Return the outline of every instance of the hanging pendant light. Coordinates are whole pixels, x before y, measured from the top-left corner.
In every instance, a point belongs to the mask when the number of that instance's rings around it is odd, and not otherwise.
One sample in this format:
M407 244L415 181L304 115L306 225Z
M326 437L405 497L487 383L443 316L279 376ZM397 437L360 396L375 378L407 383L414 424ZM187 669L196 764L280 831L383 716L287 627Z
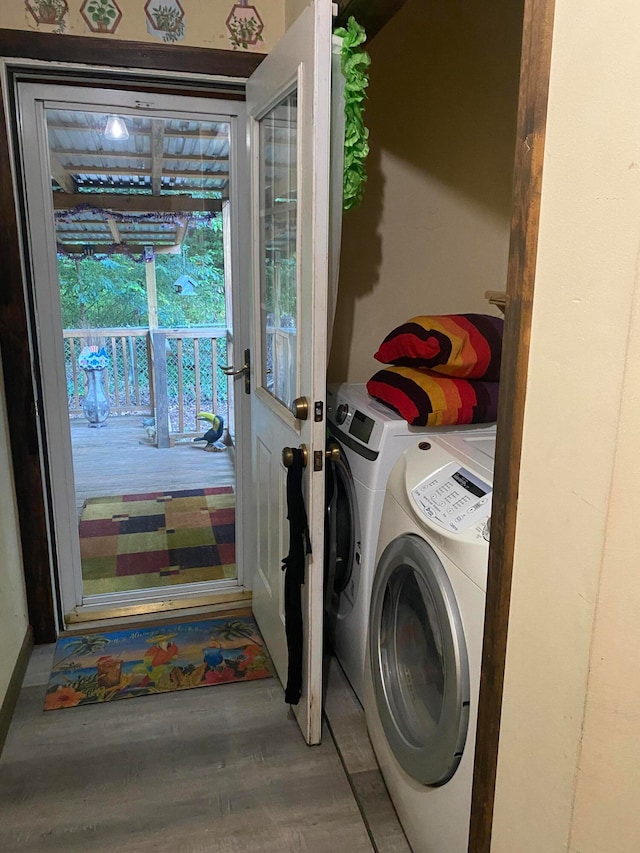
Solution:
M106 139L114 141L123 141L129 139L129 132L123 118L116 115L109 115L104 130L104 135Z

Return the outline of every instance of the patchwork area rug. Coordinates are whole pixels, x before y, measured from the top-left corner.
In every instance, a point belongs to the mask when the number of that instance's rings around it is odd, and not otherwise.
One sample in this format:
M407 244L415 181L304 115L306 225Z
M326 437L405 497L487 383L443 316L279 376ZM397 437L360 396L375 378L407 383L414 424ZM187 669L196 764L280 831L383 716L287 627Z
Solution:
M272 664L250 609L232 611L202 620L64 637L58 640L44 706L45 711L184 689L272 677Z
M80 545L84 594L89 595L236 577L235 544L235 496L232 486L191 490L90 498L84 505L79 525Z

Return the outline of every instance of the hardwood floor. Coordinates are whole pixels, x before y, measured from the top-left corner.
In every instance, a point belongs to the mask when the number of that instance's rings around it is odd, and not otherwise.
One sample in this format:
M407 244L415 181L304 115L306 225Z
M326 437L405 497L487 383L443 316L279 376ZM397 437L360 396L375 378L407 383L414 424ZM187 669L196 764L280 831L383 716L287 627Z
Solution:
M0 762L0 850L10 853L165 853L256 853L339 853L367 853L374 850L329 731L325 729L322 745L308 748L283 700L281 685L275 680L231 684L49 712L41 711L52 647L37 647Z
M199 689L45 713L42 709L54 646L35 647L0 763L0 850L7 853L156 853L255 853L289 853L410 853L371 750L361 707L336 662L331 661L325 707L327 716L321 746L307 748L284 701L282 688L277 679ZM147 442L140 417L110 419L104 430L89 429L82 420L71 424L79 511L87 496L234 484L234 450L209 454L190 442L160 451Z

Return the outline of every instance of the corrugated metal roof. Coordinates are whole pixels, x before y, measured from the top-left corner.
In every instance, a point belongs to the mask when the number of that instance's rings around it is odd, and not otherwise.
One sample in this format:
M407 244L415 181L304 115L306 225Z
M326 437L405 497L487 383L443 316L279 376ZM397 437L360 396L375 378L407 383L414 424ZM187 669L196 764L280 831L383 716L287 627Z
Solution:
M189 199L195 194L203 198L201 208L211 211L213 205L205 200L228 196L230 123L225 121L198 121L178 118L162 119L145 116L123 116L129 135L127 139L114 141L106 138L104 132L108 115L100 112L48 109L46 115L58 242L69 245L137 243L170 245L184 239L184 220L179 220L180 204L174 193L179 192ZM125 199L132 194L136 195L138 203L126 222L120 217L116 223L112 211L130 209L125 202L118 204L120 194ZM118 197L107 211L91 210L88 205L105 206L102 202L105 193L117 193ZM171 205L162 204L162 196L171 195ZM149 202L140 201L140 193L148 194ZM194 203L185 208L193 211Z

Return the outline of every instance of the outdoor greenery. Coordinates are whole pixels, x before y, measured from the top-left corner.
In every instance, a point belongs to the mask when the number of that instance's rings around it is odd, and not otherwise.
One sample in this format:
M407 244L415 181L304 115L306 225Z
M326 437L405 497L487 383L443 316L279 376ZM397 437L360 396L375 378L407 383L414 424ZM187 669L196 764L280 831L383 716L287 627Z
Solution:
M63 326L68 329L148 326L145 264L123 254L116 254L101 258L93 256L76 261L59 255L58 266ZM161 328L188 327L200 325L225 325L225 308L222 221L219 217L209 222L190 227L181 255L156 255L156 275L159 324ZM181 275L187 275L196 282L195 295L182 295L176 291L175 283Z

